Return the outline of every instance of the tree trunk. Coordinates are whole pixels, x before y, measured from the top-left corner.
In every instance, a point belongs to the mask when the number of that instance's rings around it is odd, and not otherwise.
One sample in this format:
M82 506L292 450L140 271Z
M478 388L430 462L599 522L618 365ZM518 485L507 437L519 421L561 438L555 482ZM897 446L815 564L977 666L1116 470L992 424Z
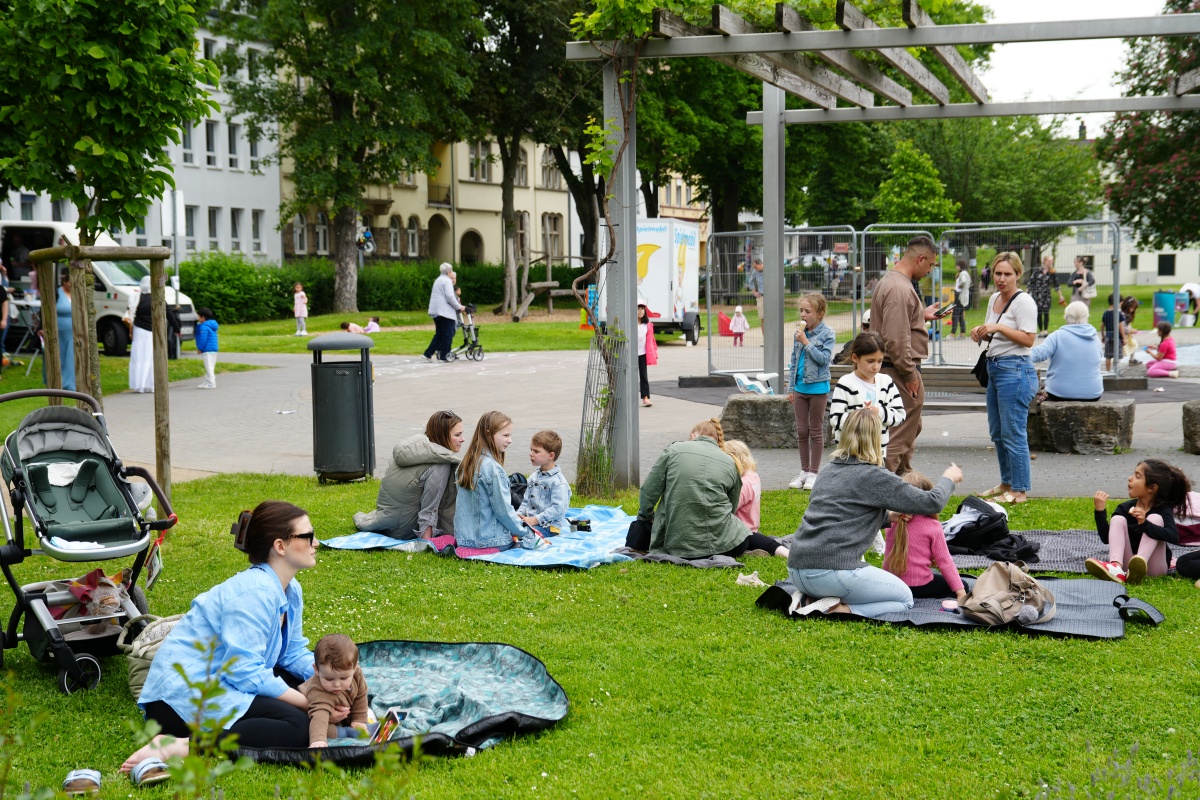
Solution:
M712 233L738 231L738 215L740 208L738 186L731 181L723 185L712 187Z
M53 263L42 262L36 265L39 287L41 287L41 311L43 338L43 359L46 377L46 387L54 389L62 389L61 365L56 307L55 271ZM49 405L61 405L60 398L50 398Z
M358 210L352 207L343 207L338 209L335 215L332 247L335 265L334 311L344 313L357 313L357 281L358 277L357 264L358 252L356 243L358 222Z
M660 213L658 198L659 181L652 179L644 179L640 186L645 205L646 218L658 218Z
M101 382L94 288L95 278L91 261L70 262L70 271L74 353L77 391L90 395L103 407L103 392ZM94 246L96 237L81 227L80 246Z
M573 198L580 221L583 235L581 256L586 267L590 269L595 266L598 253L597 244L600 216L599 204L604 192L603 178L596 178L590 164L582 163L578 175L572 170L570 162L562 145L555 145L550 150Z
M504 314L516 320L516 313L519 306L523 301L524 286L518 284L515 248L516 224L516 216L514 195L515 171L520 144L519 136L496 136L502 169L502 223L505 275L505 293Z

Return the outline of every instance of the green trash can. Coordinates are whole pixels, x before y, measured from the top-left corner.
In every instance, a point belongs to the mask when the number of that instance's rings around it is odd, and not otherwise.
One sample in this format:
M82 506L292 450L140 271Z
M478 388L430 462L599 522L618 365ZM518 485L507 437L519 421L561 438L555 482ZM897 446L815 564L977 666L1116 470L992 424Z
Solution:
M375 459L373 408L373 369L368 355L374 341L368 336L341 332L312 337L306 346L315 354L311 369L312 381L314 470L320 482L360 480L374 475ZM355 351L359 352L359 360L324 360L324 354L331 351Z

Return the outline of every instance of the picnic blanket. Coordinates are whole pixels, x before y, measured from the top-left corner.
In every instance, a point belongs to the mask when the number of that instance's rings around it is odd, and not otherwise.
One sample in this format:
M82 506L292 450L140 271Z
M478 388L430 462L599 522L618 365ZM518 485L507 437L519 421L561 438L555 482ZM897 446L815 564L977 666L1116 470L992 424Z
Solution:
M237 755L268 763L310 763L318 752L322 759L344 765L371 766L377 749L394 744L409 754L418 740L422 754L457 755L491 747L508 737L545 730L564 718L569 710L568 696L539 659L518 648L502 643L444 643L409 641L375 641L359 645L360 664L370 691L370 707L381 720L390 708L401 708L406 714L389 745L369 745L353 739L334 739L326 749L238 748Z
M1126 621L1137 620L1157 625L1165 619L1164 615L1149 603L1129 597L1125 592L1127 587L1113 582L1090 579L1038 578L1054 594L1056 601L1056 615L1046 622L1027 625L1015 621L1003 626L986 626L968 619L957 612L946 612L941 609L941 599L916 599L913 608L901 613L891 613L869 618L848 614L826 615L830 619L862 620L920 627L957 627L989 630L1010 629L1032 634L1099 639L1118 639L1124 636ZM781 612L786 616L796 588L790 581L781 581L765 590L755 603L760 607ZM964 583L969 592L975 579L964 575ZM817 619L821 614L808 616L790 615L798 619Z
M1013 531L1040 545L1037 562L1029 564L1026 571L1040 573L1049 572L1086 573L1085 562L1088 558L1108 560L1108 547L1102 543L1094 530L1077 529L1061 531L1035 530L1025 531ZM954 555L953 559L959 569L984 569L994 561L984 556L968 555ZM1200 550L1200 546L1170 545L1173 557Z
M646 553L628 548L622 548L618 552L623 553L634 559L652 562L667 563L679 566L684 566L696 568L744 568L744 564L733 558L725 555L716 555L705 558L689 559L664 553L656 554Z
M594 505L590 505L580 509L571 508L567 515L570 519L586 518L591 521L591 532L565 532L550 539L552 546L536 550L513 549L496 552L462 555L449 548L454 544L453 537L446 536L431 540L398 540L378 533L358 532L349 535L321 541L321 545L333 548L354 550L383 549L411 552L426 550L447 554L451 552L468 559L526 567L573 567L587 570L602 564L630 561L630 556L614 551L624 547L627 530L634 518L620 508Z

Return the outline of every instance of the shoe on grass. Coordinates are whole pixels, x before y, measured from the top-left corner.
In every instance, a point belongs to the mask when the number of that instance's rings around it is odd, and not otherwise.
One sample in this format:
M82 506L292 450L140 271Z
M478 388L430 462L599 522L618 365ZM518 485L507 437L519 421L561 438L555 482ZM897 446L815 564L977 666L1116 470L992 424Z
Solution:
M1133 585L1141 584L1145 578L1147 573L1147 562L1143 557L1136 555L1130 559L1128 566L1128 571L1126 577L1126 583Z
M803 470L796 478L789 483L789 488L796 489L802 489L805 482L811 473Z
M77 769L68 773L62 784L63 792L68 796L73 797L98 795L101 788L101 773L93 769Z
M817 477L817 473L810 473L806 479L802 488L806 491L810 491L814 488Z
M1127 577L1125 571L1118 562L1110 561L1102 561L1095 559L1086 559L1085 566L1087 572L1093 576L1102 580L1108 580L1122 584L1126 583Z

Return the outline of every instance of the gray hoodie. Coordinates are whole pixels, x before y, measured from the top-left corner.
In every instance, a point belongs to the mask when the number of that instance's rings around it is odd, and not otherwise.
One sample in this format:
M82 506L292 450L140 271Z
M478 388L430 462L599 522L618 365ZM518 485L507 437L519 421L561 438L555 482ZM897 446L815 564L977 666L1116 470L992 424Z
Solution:
M1079 323L1066 325L1054 331L1040 344L1032 349L1031 358L1035 363L1049 359L1049 366L1046 375L1046 392L1063 399L1082 400L1097 400L1103 393L1103 380L1101 374L1101 361L1103 357L1103 348L1096 329L1089 324Z
M414 539L427 527L433 527L436 534L453 534L457 490L454 481L454 472L460 460L460 455L428 440L424 434L417 434L401 441L393 450L392 460L381 482L375 511L354 514L354 522L358 530L376 532L401 539Z

